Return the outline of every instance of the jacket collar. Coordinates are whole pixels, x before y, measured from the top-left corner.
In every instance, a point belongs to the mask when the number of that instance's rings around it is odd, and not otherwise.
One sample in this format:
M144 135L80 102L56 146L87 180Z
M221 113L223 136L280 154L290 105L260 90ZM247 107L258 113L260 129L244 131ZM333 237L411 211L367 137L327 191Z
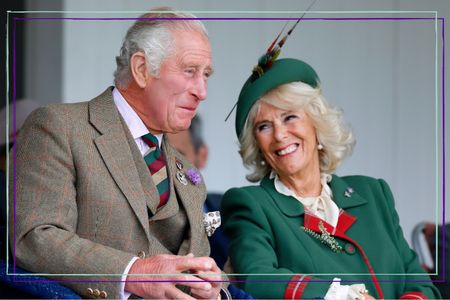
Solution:
M133 166L138 166L136 162L139 157L139 151L126 125L120 116L114 103L112 96L112 91L113 87L109 87L106 91L89 102L89 122L101 133L93 140L101 156L112 177L129 202L145 231L148 238L150 238L148 222L148 215L146 205L144 200L144 190L137 184L143 178L140 174L139 168L133 168Z
M112 91L114 87L110 86L100 95L89 102L89 120L92 125L102 134L106 133L112 130L122 130L122 125L121 118L112 98Z
M332 198L339 208L346 209L366 204L368 202L356 192L355 188L348 185L343 178L333 175L330 184L329 182L333 194ZM260 185L271 197L280 210L286 215L290 217L296 217L304 214L304 208L298 200L293 197L284 195L277 192L274 185L274 179L269 179L269 175L266 175L261 181Z
M188 234L191 238L188 252L195 253L202 253L200 248L204 246L199 243L195 243L191 241L200 241L205 233L202 217L203 215L203 202L206 197L206 190L203 180L197 186L188 179L186 173L188 169L195 169L200 174L186 159L169 144L165 134L163 137L162 147L166 157L168 176L172 179L170 180L171 188L173 186L179 201L181 202L186 212L188 220L190 233ZM183 184L178 178L178 173L184 174L187 184ZM184 255L187 253L179 253ZM180 247L180 252L182 248Z
M346 209L355 207L366 204L367 200L362 197L356 190L357 187L350 186L345 180L345 176L344 178L334 175L332 177L332 181L330 182L330 186L333 192L333 199L339 208Z

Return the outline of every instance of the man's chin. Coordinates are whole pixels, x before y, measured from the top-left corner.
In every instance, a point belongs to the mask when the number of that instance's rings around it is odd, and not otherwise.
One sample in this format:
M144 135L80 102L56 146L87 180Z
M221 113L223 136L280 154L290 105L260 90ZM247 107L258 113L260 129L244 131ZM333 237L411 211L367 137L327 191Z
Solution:
M189 128L191 124L191 122L195 115L195 113L191 113L193 114L185 114L184 113L183 118L181 118L179 123L180 127L185 128L181 130L185 130Z
M177 126L172 127L172 131L169 133L176 133L190 129L189 128L191 123L191 119L187 120L188 121L178 123Z

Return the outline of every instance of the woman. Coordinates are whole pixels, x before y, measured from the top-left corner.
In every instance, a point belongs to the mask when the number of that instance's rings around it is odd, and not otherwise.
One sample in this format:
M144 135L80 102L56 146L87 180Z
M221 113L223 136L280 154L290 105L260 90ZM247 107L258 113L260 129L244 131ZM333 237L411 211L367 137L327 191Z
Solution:
M243 289L257 298L311 298L340 299L371 299L375 298L398 299L440 298L439 293L419 265L415 254L405 241L394 206L393 196L385 180L361 176L339 177L333 174L336 168L352 151L354 140L351 130L344 124L341 112L327 104L321 93L317 73L307 64L297 59L281 59L275 61L271 67L254 72L242 89L237 105L236 130L240 143L240 151L244 164L253 171L247 178L254 183L260 181L260 185L230 189L223 197L222 203L225 231L230 239L230 260L235 273L241 275Z

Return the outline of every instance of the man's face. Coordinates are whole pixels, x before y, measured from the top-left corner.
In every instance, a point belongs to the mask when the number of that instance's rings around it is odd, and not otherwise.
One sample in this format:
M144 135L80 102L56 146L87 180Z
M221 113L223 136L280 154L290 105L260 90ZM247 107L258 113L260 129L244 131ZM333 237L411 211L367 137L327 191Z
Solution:
M147 115L149 130L156 133L167 132L178 132L189 128L191 120L195 115L200 101L206 98L207 81L212 72L212 65L211 48L208 39L204 35L199 32L193 31L174 31L173 36L175 40L175 49L173 54L162 63L159 76L155 77L150 76L144 91L145 96L142 103L145 115Z

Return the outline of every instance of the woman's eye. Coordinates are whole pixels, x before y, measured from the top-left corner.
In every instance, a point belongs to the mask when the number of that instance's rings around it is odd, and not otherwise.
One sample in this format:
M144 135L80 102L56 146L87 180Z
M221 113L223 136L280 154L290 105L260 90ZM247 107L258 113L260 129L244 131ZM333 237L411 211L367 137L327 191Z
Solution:
M260 132L268 128L269 126L266 124L261 124L257 126L257 131Z
M288 115L285 117L285 121L288 121L299 118L296 116L298 115L291 114L293 115Z

